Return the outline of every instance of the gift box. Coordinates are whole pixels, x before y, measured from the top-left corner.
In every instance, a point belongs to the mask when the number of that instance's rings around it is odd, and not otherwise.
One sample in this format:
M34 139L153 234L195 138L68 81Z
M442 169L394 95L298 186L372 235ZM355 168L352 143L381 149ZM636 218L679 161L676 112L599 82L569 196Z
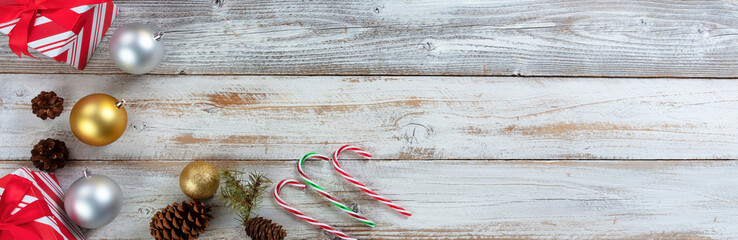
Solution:
M119 11L118 7L110 0L0 0L0 32L10 36L9 43L11 50L19 56L23 54L33 57L28 51L28 47L32 48L43 54L60 62L64 62L78 69L83 70L94 51Z
M21 168L8 175L0 178L0 239L45 239L53 240L74 239L85 239L81 229L72 222L63 210L63 191L56 178L53 174L31 171L26 168Z

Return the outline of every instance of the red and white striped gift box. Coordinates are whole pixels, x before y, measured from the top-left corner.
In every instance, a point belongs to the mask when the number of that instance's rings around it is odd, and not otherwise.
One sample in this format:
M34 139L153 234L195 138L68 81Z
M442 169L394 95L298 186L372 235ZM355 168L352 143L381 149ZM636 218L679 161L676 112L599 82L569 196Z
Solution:
M75 34L73 31L55 23L42 15L37 15L28 39L28 46L60 62L64 62L80 70L83 70L94 51L114 19L117 16L119 9L113 2L99 4L78 6L70 9L79 15L80 19L85 22L79 33ZM11 21L0 24L0 32L8 35L20 19L16 19Z
M31 182L31 190L27 192L13 213L17 212L22 208L42 198L48 206L48 209L44 209L45 216L34 221L34 224L38 225L37 229L47 232L41 233L42 239L54 239L58 240L67 239L86 239L81 229L73 223L64 211L63 202L64 193L55 176L55 175L43 172L31 171L26 168L21 168L8 175L0 179L0 197L10 181L18 181L18 177L27 180Z

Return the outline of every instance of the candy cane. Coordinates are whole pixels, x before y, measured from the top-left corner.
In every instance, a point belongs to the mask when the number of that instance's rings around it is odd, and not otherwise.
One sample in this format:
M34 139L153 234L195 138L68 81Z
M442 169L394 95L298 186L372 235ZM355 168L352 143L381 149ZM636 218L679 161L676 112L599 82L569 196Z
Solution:
M304 220L311 224L319 227L329 232L334 234L342 239L347 240L357 240L338 230L326 224L320 222L306 215L300 211L290 206L280 197L280 193L283 186L287 185L291 185L304 190L306 187L306 185L302 184L295 180L289 179L285 179L280 182L274 189L274 198L279 205L299 218Z
M338 200L310 179L305 173L303 169L303 165L306 160L310 158L320 159L321 160L330 161L329 157L315 153L310 153L302 157L302 158L298 163L298 172L302 179L306 184L315 190L321 195L327 199L334 205L341 209L342 211L360 221L372 227L374 227L376 224L370 220L354 211Z
M332 158L332 163L335 169L341 176L354 185L359 188L373 198L377 200L390 207L396 211L404 215L409 216L413 215L409 211L390 201L379 195L367 187L363 184L359 182L344 170L341 167L338 161L338 157L341 152L346 151L352 151L369 159L372 157L369 153L357 147L349 145L344 145L334 152Z

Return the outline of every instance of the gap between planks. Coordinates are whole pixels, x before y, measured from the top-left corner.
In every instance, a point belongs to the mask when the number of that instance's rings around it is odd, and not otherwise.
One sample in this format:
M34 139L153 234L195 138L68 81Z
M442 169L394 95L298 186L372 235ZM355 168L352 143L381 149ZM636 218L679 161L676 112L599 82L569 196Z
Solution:
M461 74L449 75L437 74L433 75L413 74L399 75L387 74L366 75L356 74L344 74L340 73L332 74L275 74L253 73L198 73L186 74L182 73L176 74L150 73L146 73L145 76L164 76L168 77L179 76L198 76L205 77L212 76L216 77L233 76L270 77L365 77L369 78L374 77L405 77L409 78L416 77L463 78L476 77L504 78L531 79L531 80L543 78L574 79L632 79L636 78L643 79L679 79L702 80L738 80L738 78L733 76L729 77L712 77L708 76L702 77L674 76L645 76L641 77L625 76L582 75L578 76L556 75L468 75ZM0 71L0 75L4 74L11 75L36 75L41 73L33 72L4 72ZM82 72L60 72L56 73L47 73L57 75L74 75L85 74ZM131 75L127 73L121 72L119 73L110 73L99 74L97 75L127 76Z
M548 162L554 163L563 161L580 162L584 161L591 162L611 162L615 161L638 162L660 162L683 161L707 161L724 162L737 161L738 159L595 159L597 160L589 159L456 159L450 158L433 160L435 159L377 159L379 158L365 159L341 157L339 162L371 161L394 162L406 162L410 161L419 163L423 162L442 161L456 161L479 162L539 162L543 163ZM287 159L214 159L204 158L202 159L155 159L147 160L135 159L131 160L123 159L107 159L103 160L99 159L70 159L66 162L145 162L149 161L164 162L189 162L201 160L216 162L228 162L232 161L243 162L261 162L265 161L284 162L298 161L301 158ZM21 162L26 160L0 160L0 162Z

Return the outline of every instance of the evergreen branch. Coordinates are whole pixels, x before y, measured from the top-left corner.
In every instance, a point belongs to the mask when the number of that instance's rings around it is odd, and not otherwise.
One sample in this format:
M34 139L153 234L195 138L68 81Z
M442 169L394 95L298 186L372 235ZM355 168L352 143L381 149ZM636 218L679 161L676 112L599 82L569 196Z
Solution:
M224 168L221 172L221 176L225 183L221 187L222 200L224 201L224 205L234 210L243 222L247 221L260 202L263 195L265 193L271 182L263 173L255 172L256 171L249 173L248 181L241 179L240 176L244 174L244 172L227 168Z

